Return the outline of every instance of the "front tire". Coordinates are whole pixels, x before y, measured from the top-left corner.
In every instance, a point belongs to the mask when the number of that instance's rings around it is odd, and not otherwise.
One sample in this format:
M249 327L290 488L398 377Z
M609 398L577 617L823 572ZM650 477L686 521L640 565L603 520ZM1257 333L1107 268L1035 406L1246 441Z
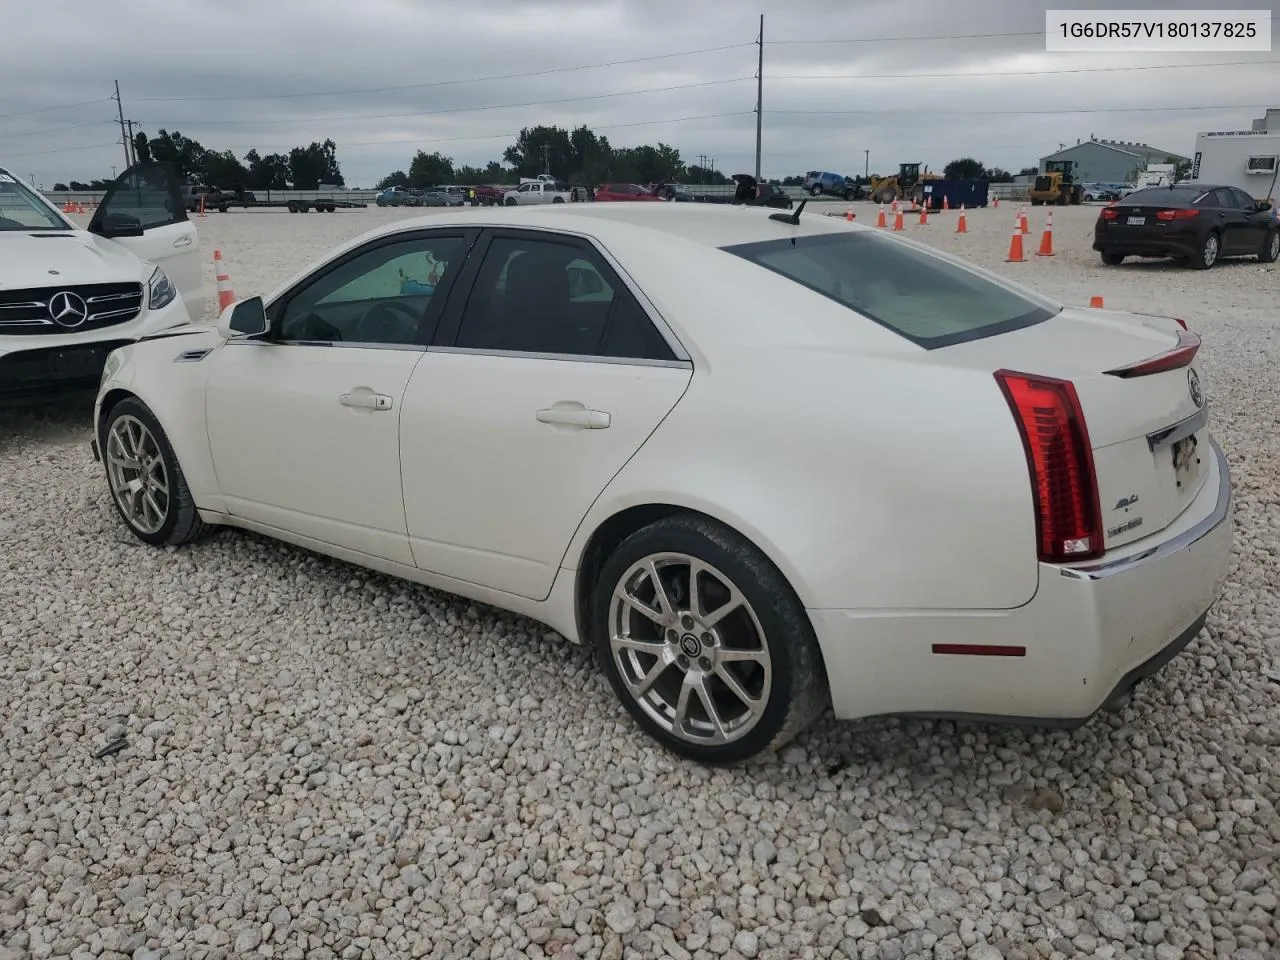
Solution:
M507 198L505 201L505 206L513 207L517 205L517 202L515 198Z
M138 539L153 546L176 545L193 541L205 535L211 529L200 518L179 463L163 429L148 407L135 397L128 397L112 407L103 424L100 443L113 504L119 516Z
M654 523L629 536L606 561L594 589L592 634L595 653L619 700L646 733L678 755L709 765L737 763L786 744L816 719L829 703L829 689L815 633L802 605L778 569L746 539L708 518L680 514Z
M1273 263L1280 259L1280 227L1269 231L1264 238L1258 257L1260 263Z
M820 185L815 185L810 188L810 195L815 198L821 195L822 189Z

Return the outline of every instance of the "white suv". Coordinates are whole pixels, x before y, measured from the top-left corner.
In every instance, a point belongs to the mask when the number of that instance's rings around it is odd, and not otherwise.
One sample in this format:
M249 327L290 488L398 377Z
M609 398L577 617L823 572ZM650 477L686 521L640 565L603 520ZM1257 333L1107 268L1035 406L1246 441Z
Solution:
M52 392L96 387L108 353L119 346L202 318L212 290L203 282L199 239L187 215L180 181L169 165L149 163L132 166L111 185L86 229L75 225L40 193L5 169L0 167L0 402L42 397Z

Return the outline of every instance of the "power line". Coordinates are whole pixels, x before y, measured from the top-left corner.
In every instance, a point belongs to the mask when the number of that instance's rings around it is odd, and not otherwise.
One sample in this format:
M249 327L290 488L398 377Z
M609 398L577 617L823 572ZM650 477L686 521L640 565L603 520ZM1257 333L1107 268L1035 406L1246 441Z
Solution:
M1267 109L1256 104L1237 104L1233 105L1216 105L1116 108L1070 109L998 110L982 110L982 115L1042 115L1167 112L1211 110L1252 110ZM903 110L816 110L784 109L768 111L777 114L842 115L854 116L903 115ZM957 112L953 110L918 110L913 108L908 112L911 117L924 115L935 116L953 116Z
M930 35L883 37L862 37L856 38L772 40L766 42L773 45L843 44L862 43L884 43L949 40L1030 37L1044 37L1044 30L1037 31L964 34Z
M53 149L15 153L5 152L6 159L19 157L38 156L57 153L78 152L87 150L100 149L107 147L115 148L119 146L119 141L114 141L104 144L95 144L76 147L61 147Z
M61 110L107 102L114 100L113 96L63 105L39 108L2 115L0 115L0 121L11 118Z
M754 47L754 41L700 49L580 65L551 68L535 71L478 77L452 79L392 86L279 94L262 94L204 97L166 97L134 98L140 102L200 102L284 99L398 91L505 80L521 79L565 73L702 55L722 51Z
M770 75L769 80L831 80L838 79L867 80L927 78L1011 77L1156 70L1183 69L1261 64L1271 66L1280 66L1280 60L1236 60L1213 62L1111 67L1078 68L1055 70L963 72L941 73L848 74L780 75Z
M292 122L307 123L348 120L364 120L421 117L568 103L730 84L755 79L753 75L728 79L707 81L627 91L501 104L450 108L435 110L373 115L365 114L319 117L301 117ZM163 120L154 118L136 121L141 124L172 126L184 125L196 127L214 124L278 124L291 121L278 117L265 119Z
M40 135L117 123L115 119L77 123L56 127L51 127L14 133L6 133L0 134L0 140L8 140L31 136Z

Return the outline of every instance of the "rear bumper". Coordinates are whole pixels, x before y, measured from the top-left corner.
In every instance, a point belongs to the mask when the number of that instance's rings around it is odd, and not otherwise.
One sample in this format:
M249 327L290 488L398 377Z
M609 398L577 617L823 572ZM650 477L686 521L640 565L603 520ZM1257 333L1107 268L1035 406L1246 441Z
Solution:
M1094 251L1121 254L1127 256L1162 257L1192 257L1198 255L1200 248L1200 242L1194 234L1174 234L1166 236L1150 236L1140 237L1120 235L1111 236L1104 232L1097 232L1092 247Z
M1156 672L1197 636L1225 580L1232 545L1230 476L1224 454L1214 442L1215 468L1193 503L1170 528L1114 551L1098 563L1072 567L1041 565L1039 590L1028 604L1010 611L809 611L825 658L836 715L845 719L885 714L905 714L1063 726L1082 724L1103 707L1123 699L1136 683ZM959 655L934 652L935 643L948 645L1002 647L1004 655Z

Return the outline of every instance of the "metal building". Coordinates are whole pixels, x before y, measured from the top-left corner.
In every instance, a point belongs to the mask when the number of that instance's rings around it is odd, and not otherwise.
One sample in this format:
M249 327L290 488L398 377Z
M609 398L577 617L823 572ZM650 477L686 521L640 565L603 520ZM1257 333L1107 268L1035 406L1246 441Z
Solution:
M1082 182L1115 183L1129 182L1150 164L1190 161L1185 157L1141 143L1096 139L1092 135L1090 139L1041 158L1039 170L1044 172L1046 160L1071 160L1076 162L1075 178Z

